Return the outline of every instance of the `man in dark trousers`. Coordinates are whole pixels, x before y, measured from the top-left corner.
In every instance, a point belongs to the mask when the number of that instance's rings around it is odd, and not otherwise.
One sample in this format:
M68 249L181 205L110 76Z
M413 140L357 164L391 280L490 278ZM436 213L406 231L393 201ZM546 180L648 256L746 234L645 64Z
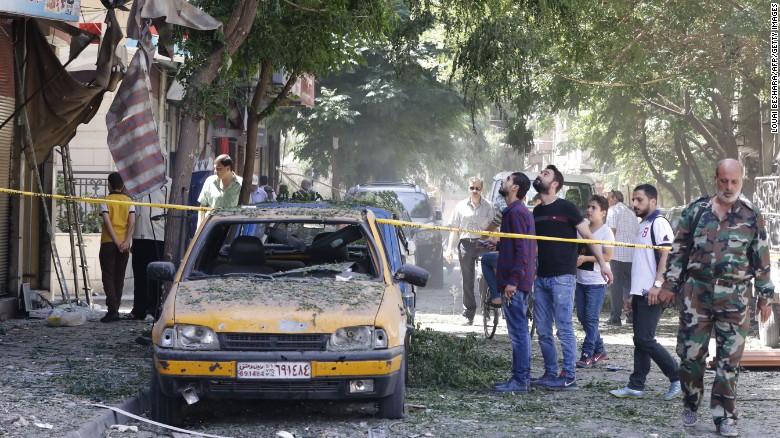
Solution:
M634 362L632 373L626 386L609 392L614 396L620 398L646 398L645 385L652 362L655 362L670 382L669 388L662 398L668 402L681 394L678 364L664 346L656 341L656 329L664 308L658 299L669 251L643 247L635 249L632 265L631 286L630 295L625 308L632 310L634 320L633 324ZM673 232L670 224L657 209L657 188L648 184L642 184L635 188L632 195L632 205L636 215L642 220L634 243L647 246L672 246Z
M132 265L134 277L134 303L132 311L125 318L131 320L144 320L148 314L155 316L159 306L161 291L158 285L148 285L146 269L149 263L162 260L165 230L165 224L164 209L156 207L142 206L136 206L136 222L133 236L132 259ZM145 196L135 199L140 202L158 204L166 204L170 179L168 179L168 184Z
M539 240L537 275L534 286L534 317L537 322L537 332L546 370L542 376L531 380L531 386L541 386L556 390L573 390L577 388L576 375L577 346L572 323L578 252L577 242ZM593 239L593 235L576 205L557 196L564 184L563 174L553 165L548 165L533 182L534 187L540 195L541 203L535 207L533 212L537 235L557 238L576 239L578 230L583 239ZM600 244L589 244L590 248L600 267L601 273L608 284L612 284L612 274L609 265L605 262ZM558 373L557 353L553 336L553 323L557 328L557 335L560 342L563 356L562 372Z

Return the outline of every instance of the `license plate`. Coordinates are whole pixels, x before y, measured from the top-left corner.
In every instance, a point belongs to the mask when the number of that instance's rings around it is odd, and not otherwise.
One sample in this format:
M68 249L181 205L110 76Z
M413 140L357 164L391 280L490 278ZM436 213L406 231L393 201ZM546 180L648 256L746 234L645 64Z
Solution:
M242 379L311 379L311 364L308 362L238 362L236 368L237 378Z

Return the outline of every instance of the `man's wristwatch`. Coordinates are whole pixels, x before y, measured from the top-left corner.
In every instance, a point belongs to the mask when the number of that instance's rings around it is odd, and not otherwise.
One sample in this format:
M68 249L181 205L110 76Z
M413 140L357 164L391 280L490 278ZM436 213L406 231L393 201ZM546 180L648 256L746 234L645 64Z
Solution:
M657 288L661 288L663 286L664 282L663 280L655 280L653 284L653 286Z

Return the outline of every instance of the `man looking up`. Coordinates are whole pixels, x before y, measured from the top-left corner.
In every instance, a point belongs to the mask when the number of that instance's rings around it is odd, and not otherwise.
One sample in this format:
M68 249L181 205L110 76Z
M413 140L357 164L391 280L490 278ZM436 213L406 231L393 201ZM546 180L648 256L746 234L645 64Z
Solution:
M472 325L477 306L474 291L476 264L480 255L487 252L487 248L477 248L477 242L481 234L469 233L460 233L456 231L452 231L449 238L449 242L444 255L448 263L452 263L453 253L457 248L462 277L463 303L463 325ZM470 196L457 204L450 220L449 227L468 230L484 230L490 223L495 215L492 204L481 196L483 188L483 179L476 177L471 177L468 181Z
M499 291L503 292L505 300L504 311L506 318L509 337L512 343L512 376L506 383L495 385L497 391L528 393L529 387L531 350L527 315L528 305L528 296L533 286L536 262L536 240L505 237L499 240L497 247L498 253L497 284ZM531 235L535 234L533 216L521 200L530 188L530 181L523 173L515 172L504 180L498 193L505 197L507 206L504 210L501 219L501 233L509 233Z
M542 377L530 380L532 386L544 386L550 389L572 390L577 388L575 367L577 349L572 320L578 250L577 243L546 240L539 240L537 276L534 286L534 317L537 322L537 331L544 361L545 371ZM576 239L578 230L583 239L594 239L576 204L556 197L564 183L563 174L553 165L549 165L534 179L533 186L540 195L541 203L534 208L533 213L537 235L559 238ZM602 276L608 283L612 283L612 273L603 256L600 244L590 244L590 248L599 265ZM557 328L557 333L563 355L562 372L558 373L557 353L553 337L553 322Z
M740 363L749 326L748 309L750 281L754 279L757 300L756 307L762 321L769 319L774 288L770 278L770 261L766 231L760 211L741 195L744 172L742 164L732 158L718 161L715 174L716 196L702 198L692 203L683 211L674 240L660 297L662 303L668 303L674 296L672 290L679 286L682 304L676 352L681 361L679 374L684 394L682 420L684 426L691 427L697 423L697 412L704 393L703 379L709 339L715 332L717 366L712 387L710 407L712 417L720 436L737 436L736 388Z

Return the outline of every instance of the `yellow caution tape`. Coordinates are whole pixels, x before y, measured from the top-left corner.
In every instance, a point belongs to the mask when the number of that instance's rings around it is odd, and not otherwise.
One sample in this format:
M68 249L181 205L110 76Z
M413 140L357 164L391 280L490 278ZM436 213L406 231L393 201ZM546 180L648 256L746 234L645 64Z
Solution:
M626 247L671 250L671 247L646 245L614 241L606 241L586 239L571 239L510 233L490 232L483 230L470 230L395 220L377 218L376 222L390 225L429 229L435 230L467 233L497 237L517 238L591 244L589 243ZM151 203L132 201L124 201L99 198L83 198L71 196L30 192L4 188L0 188L0 193L15 195L38 197L55 199L64 201L83 202L97 204L121 204L152 207L166 209L210 212L214 209L209 207ZM771 254L770 258L780 258L778 254Z
M71 196L30 192L23 191L4 188L0 188L0 193L27 196L49 198L61 200L65 201L84 202L96 204L113 204L143 206L167 209L187 210L208 212L213 209L209 207L191 206L168 204L161 204L132 201L124 201L99 198L82 198Z
M600 244L614 246L641 248L646 248L664 250L671 250L671 247L646 245L613 241L608 241L585 239L572 239L533 235L528 235L511 233L491 232L480 230L469 230L447 227L424 224L394 220L377 218L376 222L398 226L404 226L437 230L458 232L492 236L497 237L502 237L528 239L567 242L593 244Z

